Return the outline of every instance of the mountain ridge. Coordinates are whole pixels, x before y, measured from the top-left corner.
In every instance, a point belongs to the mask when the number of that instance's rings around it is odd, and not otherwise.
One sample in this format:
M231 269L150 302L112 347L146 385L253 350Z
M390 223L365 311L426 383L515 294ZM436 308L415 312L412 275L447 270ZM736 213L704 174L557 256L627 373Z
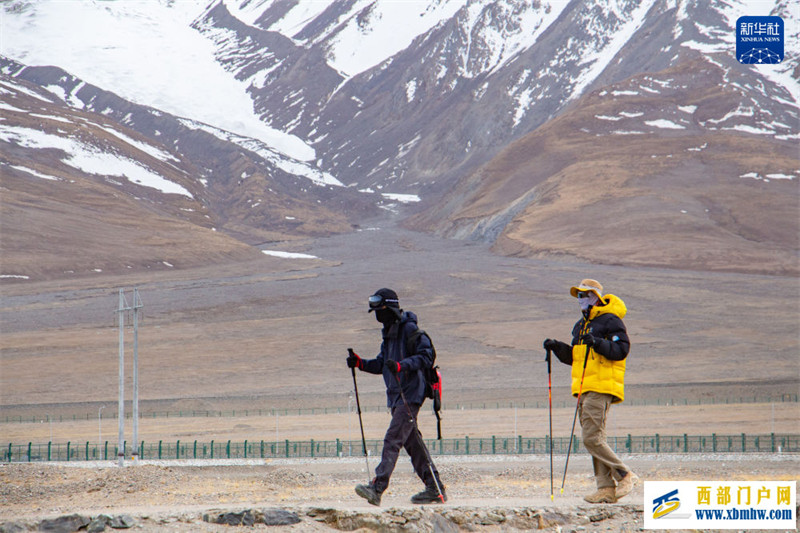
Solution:
M113 87L99 87L57 66L29 65L13 56L44 59L49 52L26 35L46 28L55 3L15 1L4 6L3 26L15 39L0 52L3 83L32 82L52 92L64 105L114 122L131 138L142 135L188 165L180 177L161 162L161 179L190 194L207 218L193 220L168 193L161 197L177 219L216 229L248 246L276 241L295 248L305 238L350 231L399 214L407 227L450 237L489 241L497 253L530 256L564 254L589 261L793 275L798 271L797 208L790 200L797 192L800 164L795 147L799 135L800 57L788 49L783 65L741 66L730 52L736 15L753 13L753 3L713 1L702 5L673 0L566 2L531 0L449 0L416 6L420 11L398 12L371 0L335 1L323 9L297 3L227 0L181 4L180 16L208 45L218 70L244 86L267 133L254 139L191 116L180 116L115 94ZM20 139L14 111L4 107L0 123L3 151L23 159L3 158L0 168L4 182L22 162L51 157ZM160 22L142 11L112 1L101 8L127 29ZM799 34L797 13L783 0L768 5L770 12L785 17L789 46ZM409 23L403 30L404 48L377 40L392 15ZM584 240L581 213L591 214L595 226L616 228L612 240L601 234ZM148 155L125 149L125 159L142 168L153 167ZM584 189L594 189L618 210L604 211ZM59 130L52 115L46 128L69 145L72 133ZM169 23L162 27L186 39L186 28ZM650 251L648 243L666 239L672 244ZM617 235L642 243L624 247ZM148 72L147 65L131 65L131 72ZM152 76L159 76L158 58L153 58ZM185 53L185 43L176 43L175 53ZM33 102L17 108L35 112ZM175 7L160 3L159 14ZM672 209L661 212L667 196ZM642 215L660 212L654 220Z

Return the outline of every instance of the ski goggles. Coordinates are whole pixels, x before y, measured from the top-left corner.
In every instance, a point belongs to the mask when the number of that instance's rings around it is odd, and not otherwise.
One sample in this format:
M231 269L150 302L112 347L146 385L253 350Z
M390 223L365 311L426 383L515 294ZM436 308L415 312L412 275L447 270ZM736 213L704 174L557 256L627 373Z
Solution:
M579 291L578 293L577 291L576 297L579 299L588 298L590 294L588 291Z
M377 310L382 308L386 306L399 307L399 300L395 299L387 299L380 295L371 295L368 301L370 310Z

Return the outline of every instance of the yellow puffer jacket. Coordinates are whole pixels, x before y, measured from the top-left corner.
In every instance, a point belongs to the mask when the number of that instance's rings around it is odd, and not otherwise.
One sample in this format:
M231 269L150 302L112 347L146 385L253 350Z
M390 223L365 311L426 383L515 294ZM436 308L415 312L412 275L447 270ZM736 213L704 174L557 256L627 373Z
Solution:
M626 360L630 347L630 343L625 326L622 320L628 312L624 302L610 293L603 298L605 305L592 307L588 319L583 318L573 327L572 358L571 374L572 378L572 394L576 396L589 391L614 395L613 403L624 401L624 379L626 367ZM588 350L589 356L584 373L584 362L588 347L580 343L580 338L586 334L591 334L595 339L594 346ZM583 383L581 388L582 374Z

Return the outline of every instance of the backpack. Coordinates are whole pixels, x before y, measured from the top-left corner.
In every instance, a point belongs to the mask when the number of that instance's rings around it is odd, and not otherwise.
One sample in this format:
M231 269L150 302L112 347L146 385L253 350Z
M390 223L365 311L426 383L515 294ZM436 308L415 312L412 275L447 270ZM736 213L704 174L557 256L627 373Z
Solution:
M442 383L441 374L437 365L435 365L436 357L436 351L430 336L425 330L417 329L407 338L406 345L406 353L411 354L415 353L415 346L418 338L422 335L427 336L431 346L433 361L431 367L422 369L425 381L425 397L429 398L433 400L433 411L437 420L437 439L442 440L441 429L441 417L440 413L442 404Z

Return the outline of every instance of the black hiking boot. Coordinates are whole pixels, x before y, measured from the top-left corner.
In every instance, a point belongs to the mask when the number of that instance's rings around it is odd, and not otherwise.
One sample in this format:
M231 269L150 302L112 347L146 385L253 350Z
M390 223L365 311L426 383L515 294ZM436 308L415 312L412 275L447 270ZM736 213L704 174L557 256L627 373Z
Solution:
M376 506L380 506L380 504L382 493L376 490L372 482L368 484L360 484L355 487L356 494L365 499L372 505Z
M415 504L443 503L447 501L446 489L442 485L442 492L440 497L439 491L436 484L433 484L426 487L423 491L418 493L411 497L411 502Z

